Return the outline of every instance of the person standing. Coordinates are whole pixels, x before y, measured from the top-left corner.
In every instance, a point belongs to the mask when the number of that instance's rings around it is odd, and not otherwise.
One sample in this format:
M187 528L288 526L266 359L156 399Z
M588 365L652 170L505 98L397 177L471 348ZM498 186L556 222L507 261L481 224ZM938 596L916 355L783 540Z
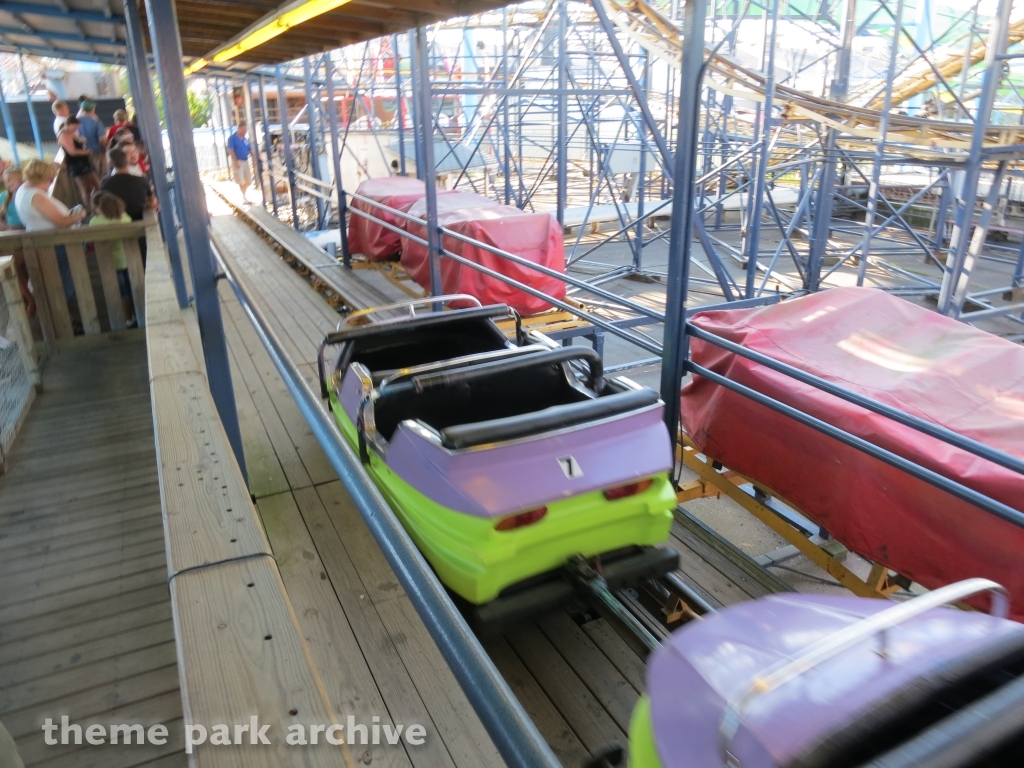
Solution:
M251 146L246 137L247 131L247 125L243 122L238 125L236 132L229 137L227 144L228 152L231 158L235 180L241 191L244 200L246 198L247 191L252 179L250 164Z
M84 100L81 104L78 119L81 124L79 135L86 141L86 146L90 152L93 168L99 177L105 176L107 168L105 155L107 142L106 131L102 123L96 115L95 111L96 105L92 100ZM89 197L82 202L91 201L91 192Z
M125 211L132 221L142 221L147 208L157 210L158 206L152 187L147 179L132 174L129 164L128 153L119 145L109 151L109 160L115 172L103 179L100 185L101 190L113 194L125 203ZM139 241L143 264L146 265L147 253L147 241L144 236Z
M58 100L53 102L51 107L54 117L53 129L55 137L59 136L65 121L70 113L69 105L63 100Z
M70 177L75 181L82 201L91 201L92 196L99 186L99 180L92 163L92 153L87 147L86 140L78 134L81 128L79 117L69 116L65 121L61 132L58 136L58 144L64 152L65 158L65 167Z
M109 147L111 141L118 132L123 129L130 129L130 124L128 121L128 116L126 110L120 109L113 113L114 124L106 131L107 146Z
M39 159L32 159L23 168L24 183L18 188L14 198L18 216L28 232L70 227L82 221L87 215L85 209L80 207L69 211L65 205L49 195L48 191L56 174L53 164ZM78 310L75 301L75 288L66 251L64 245L55 245L54 249L63 290L68 304L76 334L81 333L81 321L76 317ZM69 121L76 118L68 117Z

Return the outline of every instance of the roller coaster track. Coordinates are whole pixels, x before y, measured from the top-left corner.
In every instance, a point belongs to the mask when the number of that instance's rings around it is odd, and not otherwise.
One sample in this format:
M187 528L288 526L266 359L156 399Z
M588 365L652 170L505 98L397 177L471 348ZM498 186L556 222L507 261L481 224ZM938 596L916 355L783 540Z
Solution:
M876 142L882 137L880 128L882 113L877 109L830 101L789 87L775 85L774 103L781 106L785 124L813 123L834 128L850 141ZM909 153L921 159L950 160L969 149L974 129L973 123L934 120L890 114L885 139L888 145L901 145ZM644 0L592 0L604 3L610 17L620 31L655 57L678 69L681 65L682 35L677 26ZM766 94L765 75L744 67L722 54L716 54L709 63L706 83L720 93L764 104ZM985 147L992 148L1024 144L1024 130L1019 126L990 126L985 129ZM915 88L923 87L927 77L908 80L903 98L909 98L912 82ZM1016 24L1011 34L1024 39L1024 22ZM984 57L984 43L980 43L980 57ZM977 53L972 47L971 57Z
M922 58L914 62L893 84L891 102L894 107L911 98L927 91L939 83L939 76L945 79L953 78L962 71L965 61L965 52L962 47L958 49L958 43L962 43L966 40L965 36L945 47L951 52L940 60L931 64ZM1011 23L1008 30L1008 47L1024 41L1024 17ZM970 66L979 63L985 58L987 47L985 39L974 43L966 55ZM868 109L877 110L883 108L884 94L873 95L873 90L871 94L865 93L852 97L851 101L856 102L871 97L863 105Z

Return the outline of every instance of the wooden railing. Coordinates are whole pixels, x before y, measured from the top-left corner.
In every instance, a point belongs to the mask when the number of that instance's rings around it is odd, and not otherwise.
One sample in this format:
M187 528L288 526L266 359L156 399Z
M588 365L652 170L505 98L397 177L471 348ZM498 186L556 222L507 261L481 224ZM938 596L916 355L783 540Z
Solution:
M23 253L36 303L44 343L49 347L54 341L75 336L75 321L80 322L85 335L125 329L126 324L112 250L114 243L120 241L124 245L136 316L142 326L145 315L145 273L139 243L149 227L157 223L152 219L140 222L36 231L12 231L0 233L0 256ZM64 246L75 291L75 298L71 306L65 296L56 250L57 246ZM98 271L106 323L101 322L98 308L101 304L93 287L91 266ZM94 243L93 253L87 254L86 245Z

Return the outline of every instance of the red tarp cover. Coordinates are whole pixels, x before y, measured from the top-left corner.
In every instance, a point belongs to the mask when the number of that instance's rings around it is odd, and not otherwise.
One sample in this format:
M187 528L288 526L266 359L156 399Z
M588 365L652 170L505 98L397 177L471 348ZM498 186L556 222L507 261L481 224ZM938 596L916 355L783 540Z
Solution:
M348 237L350 253L362 253L369 260L382 261L398 254L400 246L400 236L392 230L357 214L350 214ZM356 193L392 208L405 212L417 201L425 198L425 185L423 181L412 177L395 176L364 180L356 189ZM405 219L353 197L350 201L350 206L370 214L395 226L402 227ZM437 195L445 195L454 193L440 190Z
M932 588L970 577L988 577L1010 591L1012 617L1024 621L1024 530L697 375L683 388L682 423L702 452L755 479L795 505L853 551ZM1024 348L877 290L841 287L765 308L700 313L692 319L698 327L1017 457L1024 458ZM694 338L691 343L693 361L1018 509L1024 510L1023 476Z
M564 250L562 230L553 216L547 213L528 213L470 193L460 193L438 198L438 218L441 225L457 233L560 272L564 272ZM514 288L508 284L447 258L441 258L442 291L447 294L462 293L473 295L484 304L506 303L525 316L549 310L550 304ZM566 285L561 281L450 237L444 237L443 248L460 256L559 299L564 298ZM425 289L430 286L429 265L426 247L404 238L401 261L406 272ZM425 238L425 227L408 221L405 228L412 234ZM425 217L425 201L420 201L410 208L410 215Z

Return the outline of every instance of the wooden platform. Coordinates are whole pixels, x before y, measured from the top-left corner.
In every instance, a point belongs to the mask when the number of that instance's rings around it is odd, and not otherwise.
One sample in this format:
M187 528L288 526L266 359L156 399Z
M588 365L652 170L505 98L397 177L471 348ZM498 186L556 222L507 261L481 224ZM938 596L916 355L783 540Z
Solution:
M377 711L401 722L417 717L441 738L429 742L433 748L389 756L396 764L499 765L498 755L314 438L228 285L221 284L221 296L250 484L290 595L327 685L337 695L346 685L361 692L360 701L337 706L340 711ZM578 766L591 752L613 741L625 744L631 710L644 687L644 662L605 620L559 611L485 643L485 647L565 766ZM318 390L314 354L324 334L335 327L341 316L240 219L219 215L212 220L215 244L309 383ZM788 588L683 511L679 513L671 542L681 554L680 576L715 605L723 605Z
M181 706L171 617L150 404L144 331L138 330L63 341L43 370L44 393L39 395L11 452L7 474L0 477L0 719L15 739L25 765L52 768L126 768L144 764L149 768L175 768L186 765L181 732ZM166 746L51 746L44 744L41 725L46 716L58 721L63 714L81 725L123 723L166 724L172 734Z

